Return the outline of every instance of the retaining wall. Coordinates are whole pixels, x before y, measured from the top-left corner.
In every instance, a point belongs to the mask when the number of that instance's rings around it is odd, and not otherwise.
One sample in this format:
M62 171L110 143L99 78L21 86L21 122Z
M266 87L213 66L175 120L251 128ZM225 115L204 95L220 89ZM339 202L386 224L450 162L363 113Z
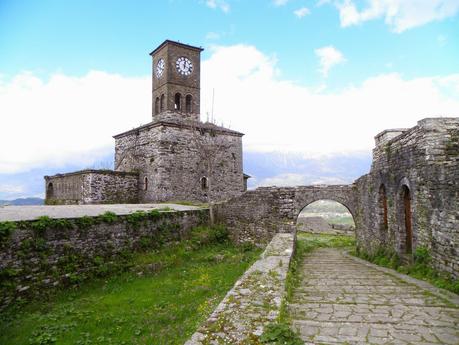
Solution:
M18 297L29 297L51 287L74 283L91 276L104 273L104 271L116 266L134 251L157 247L166 243L180 240L187 237L191 228L208 222L208 210L197 210L173 212L160 212L155 210L146 213L138 212L128 215L105 214L97 217L87 217L68 219L56 219L42 218L38 220L30 221L1 223L3 228L7 224L16 228L8 236L2 235L0 243L0 287L1 295L0 306L5 306Z

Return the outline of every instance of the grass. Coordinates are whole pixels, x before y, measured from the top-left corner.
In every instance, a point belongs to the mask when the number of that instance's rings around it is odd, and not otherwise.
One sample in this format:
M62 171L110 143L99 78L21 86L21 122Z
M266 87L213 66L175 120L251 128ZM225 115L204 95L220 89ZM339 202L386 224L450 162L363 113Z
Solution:
M415 278L426 281L437 287L445 289L454 293L459 294L459 280L453 278L447 274L436 271L431 265L431 259L429 251L424 247L418 247L413 256L413 263L403 265L397 254L393 252L386 251L382 249L377 251L372 255L361 252L350 252L352 254L377 265L393 269L401 273L406 274Z
M334 217L328 218L326 219L329 224L348 225L356 227L353 219L352 216L345 216L343 217Z
M30 304L21 306L13 306L0 315L0 345L50 344L155 344L183 344L194 331L201 322L205 320L237 279L259 255L260 250L236 247L223 239L221 230L210 236L201 227L190 241L180 243L157 250L134 255L130 271L107 278L86 282L79 287L60 291L47 301L36 301Z

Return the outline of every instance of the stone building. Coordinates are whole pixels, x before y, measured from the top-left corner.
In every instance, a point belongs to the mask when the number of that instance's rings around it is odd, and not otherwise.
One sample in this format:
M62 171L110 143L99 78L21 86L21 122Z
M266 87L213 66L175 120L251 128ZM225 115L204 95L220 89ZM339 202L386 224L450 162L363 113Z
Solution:
M152 58L152 122L114 136L115 142L115 156L114 171L100 170L88 170L45 177L46 189L46 203L51 204L78 204L179 201L221 201L241 194L246 188L247 175L243 174L242 139L243 134L233 130L200 121L200 55L203 49L173 41L166 40L150 54Z

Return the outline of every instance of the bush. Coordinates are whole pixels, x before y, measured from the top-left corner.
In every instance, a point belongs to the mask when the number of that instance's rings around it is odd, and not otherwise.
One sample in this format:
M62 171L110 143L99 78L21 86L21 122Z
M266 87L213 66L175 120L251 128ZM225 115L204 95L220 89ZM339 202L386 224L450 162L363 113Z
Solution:
M114 223L117 219L118 218L116 214L112 212L108 211L106 211L106 212L99 216L98 217L102 222L109 223L109 224Z
M190 240L194 247L199 247L216 243L225 243L229 237L229 233L227 229L222 225L216 225L211 227L204 226L200 226L195 228L191 231L191 236Z
M430 261L430 256L428 248L421 246L417 248L416 249L414 255L414 260L416 263L423 264L428 264Z
M282 323L275 323L271 324L267 324L266 328L260 338L261 343L265 344L278 345L303 345L304 343L299 337L296 333L291 330L288 324Z
M17 227L15 222L6 221L4 222L0 222L0 245L2 242L6 242L6 241L10 236L10 235Z

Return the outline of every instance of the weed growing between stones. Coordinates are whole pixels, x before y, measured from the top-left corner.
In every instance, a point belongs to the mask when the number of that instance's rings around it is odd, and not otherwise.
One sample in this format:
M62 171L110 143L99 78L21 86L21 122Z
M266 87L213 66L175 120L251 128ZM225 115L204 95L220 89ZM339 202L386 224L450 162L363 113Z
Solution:
M445 289L455 293L459 295L459 280L453 278L445 273L438 272L431 265L432 258L427 247L417 247L413 255L413 263L404 265L396 252L383 249L377 250L374 254L370 254L360 251L350 252L352 254L377 265L393 269L399 272L421 280L427 281L437 287Z

